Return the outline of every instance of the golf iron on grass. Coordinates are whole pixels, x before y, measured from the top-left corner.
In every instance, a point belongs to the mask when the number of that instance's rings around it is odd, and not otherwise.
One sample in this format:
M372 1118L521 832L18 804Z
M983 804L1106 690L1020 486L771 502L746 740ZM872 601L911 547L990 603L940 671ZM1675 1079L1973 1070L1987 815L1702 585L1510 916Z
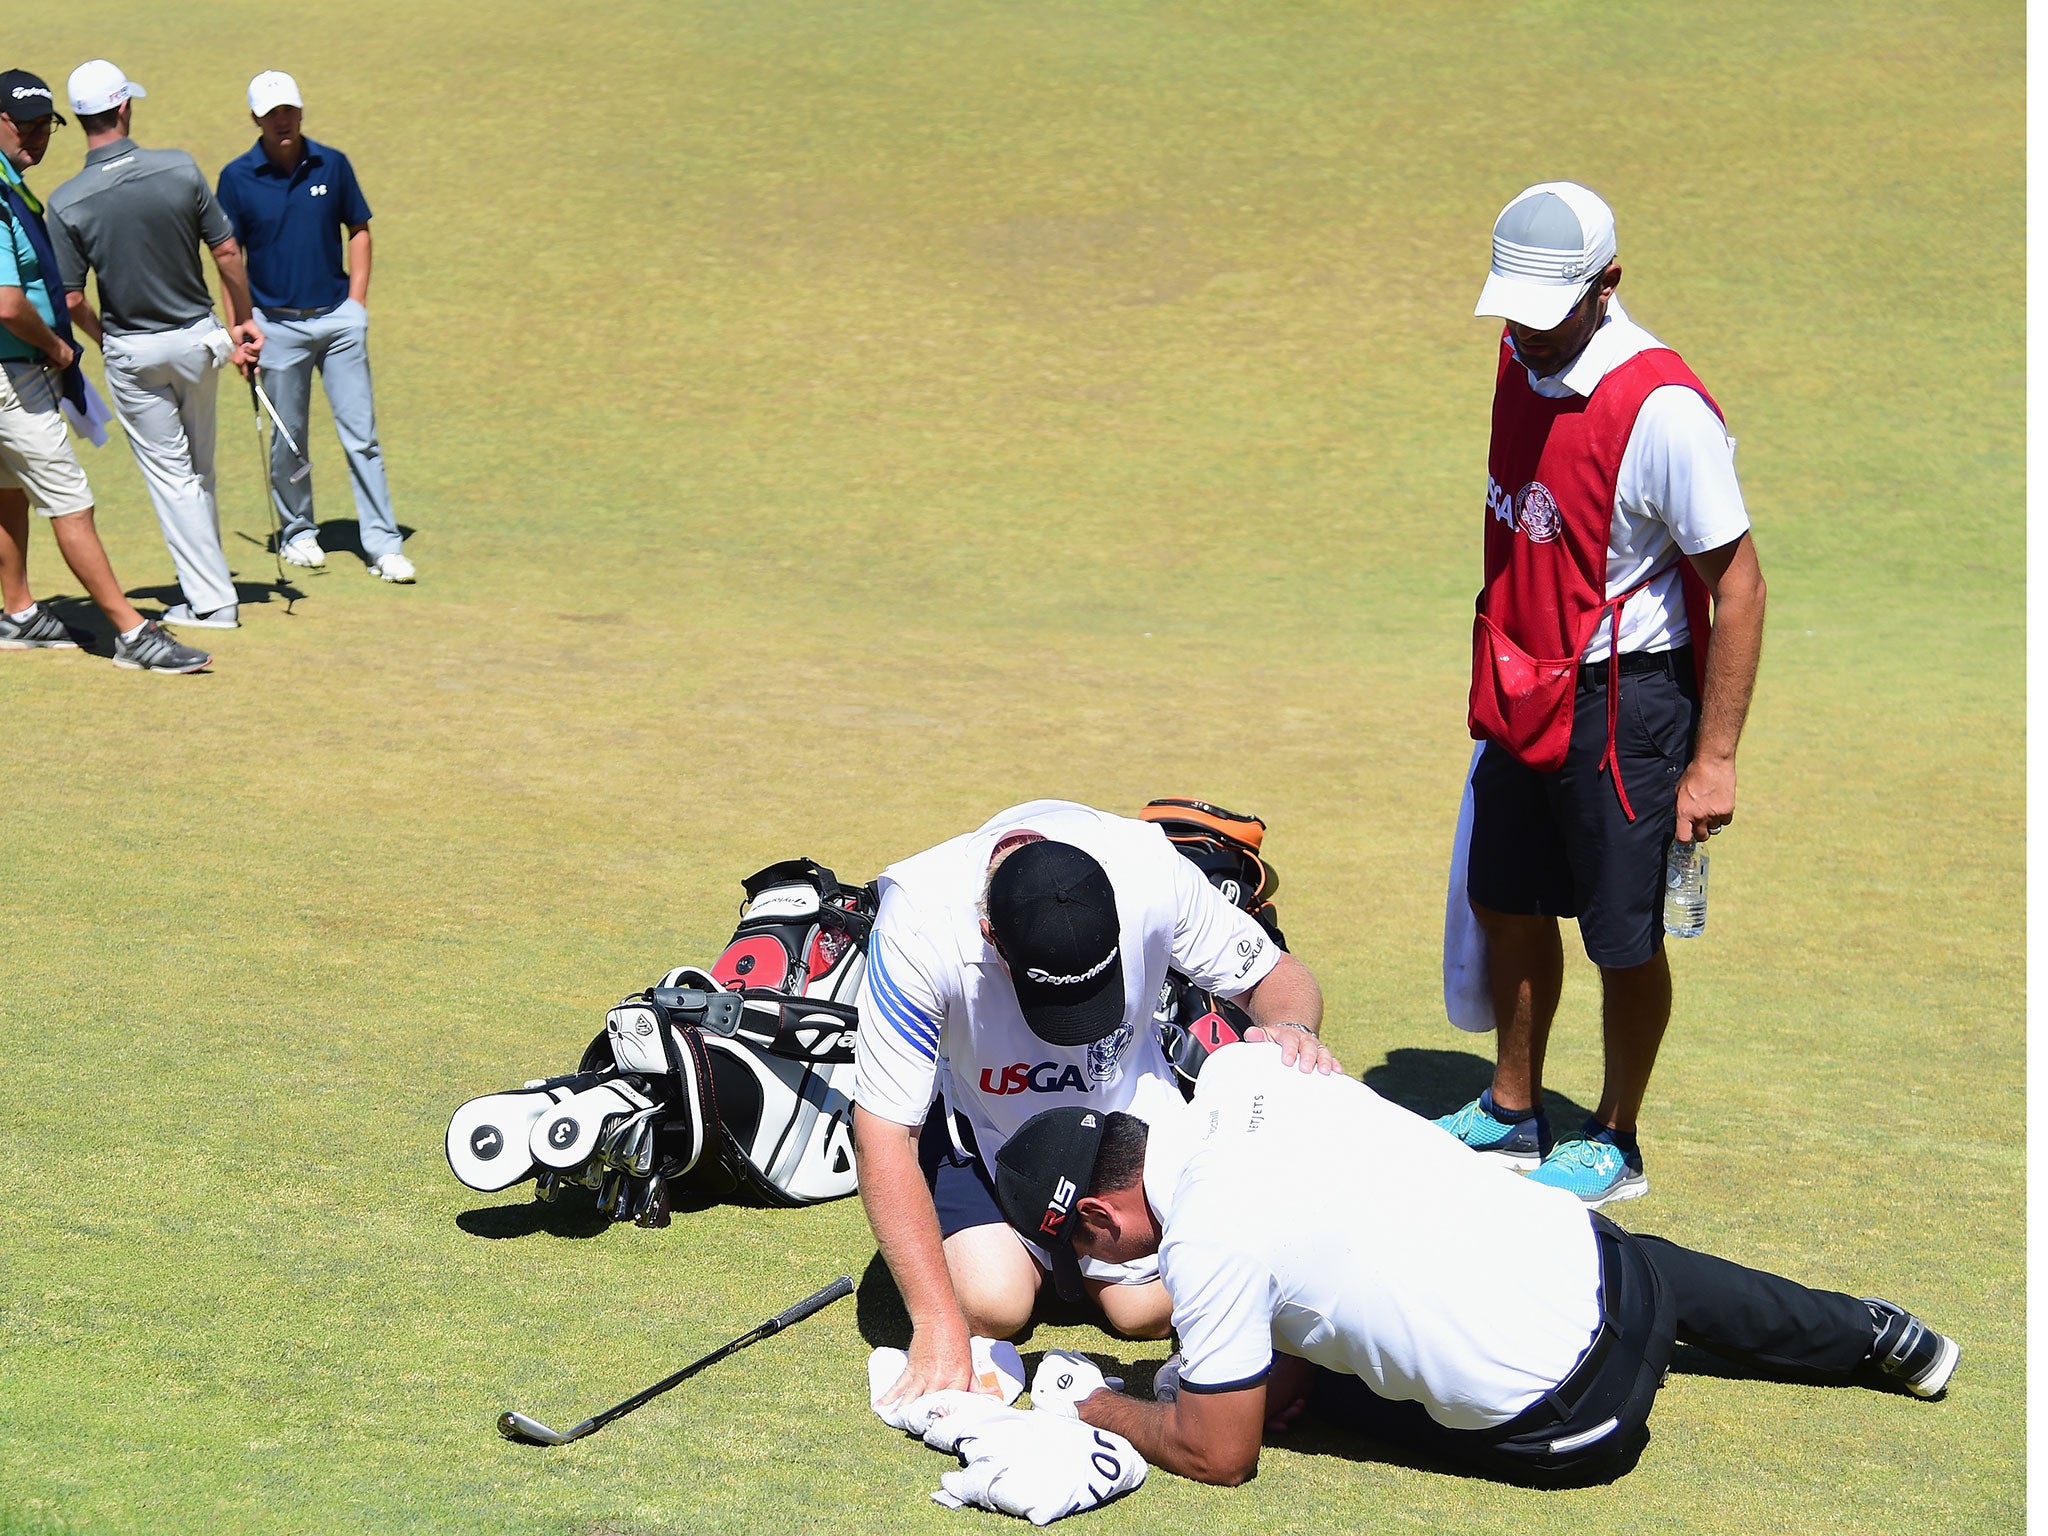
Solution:
M854 1291L852 1279L844 1275L808 1297L709 1354L565 1432L558 1432L518 1411L505 1411L497 1421L499 1432L508 1439L529 1444L562 1445L577 1441L636 1409L713 1364L800 1321Z

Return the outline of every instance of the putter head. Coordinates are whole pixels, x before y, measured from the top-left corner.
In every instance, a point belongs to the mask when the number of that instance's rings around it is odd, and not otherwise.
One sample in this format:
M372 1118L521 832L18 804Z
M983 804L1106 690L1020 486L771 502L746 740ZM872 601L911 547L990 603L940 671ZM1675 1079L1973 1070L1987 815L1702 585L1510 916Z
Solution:
M546 1445L567 1444L569 1438L558 1434L529 1416L515 1411L507 1411L499 1417L497 1424L500 1434L509 1440Z
M309 463L305 463L289 477L289 483L296 484L310 475L312 467Z

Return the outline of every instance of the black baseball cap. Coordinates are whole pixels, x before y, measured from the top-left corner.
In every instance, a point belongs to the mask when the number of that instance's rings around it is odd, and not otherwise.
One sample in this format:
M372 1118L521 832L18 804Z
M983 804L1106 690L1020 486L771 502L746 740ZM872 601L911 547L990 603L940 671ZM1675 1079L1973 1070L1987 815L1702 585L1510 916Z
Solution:
M1086 852L1069 844L1040 839L1015 850L997 868L988 889L988 917L997 947L1006 961L1026 1023L1036 1036L1056 1046L1089 1045L1111 1034L1123 1023L1125 1000L1119 922L1113 889L1104 868Z
M997 1156L996 1194L1005 1219L1015 1230L1047 1251L1057 1292L1066 1301L1080 1300L1083 1290L1079 1262L1071 1247L1076 1205L1090 1187L1105 1126L1105 1112L1067 1106L1037 1114L1004 1144Z
M0 72L0 112L19 124L53 117L58 124L68 123L67 119L55 110L54 95L48 84L39 77L19 68Z

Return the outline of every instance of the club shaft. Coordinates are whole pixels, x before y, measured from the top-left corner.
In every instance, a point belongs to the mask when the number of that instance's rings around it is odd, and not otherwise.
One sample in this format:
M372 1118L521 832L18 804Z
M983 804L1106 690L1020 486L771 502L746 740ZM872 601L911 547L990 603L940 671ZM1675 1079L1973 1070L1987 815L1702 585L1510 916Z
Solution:
M305 456L257 378L252 374L252 388L276 428L294 455L303 461Z
M843 1276L797 1304L724 1345L557 1437L559 1444L578 1439L631 1412L717 1362L788 1327L853 1291L852 1278Z

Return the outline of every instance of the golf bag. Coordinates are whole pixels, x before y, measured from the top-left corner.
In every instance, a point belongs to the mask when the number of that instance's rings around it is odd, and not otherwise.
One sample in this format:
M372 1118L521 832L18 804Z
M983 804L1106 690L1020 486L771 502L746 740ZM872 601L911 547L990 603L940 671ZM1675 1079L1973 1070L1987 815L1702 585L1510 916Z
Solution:
M573 1072L472 1101L458 1109L447 1134L450 1166L463 1183L481 1190L504 1189L531 1175L544 1202L581 1188L615 1219L666 1226L672 1186L702 1201L734 1199L788 1207L838 1198L854 1191L851 1102L857 994L876 903L873 887L849 887L810 859L774 864L746 879L738 930L711 969L682 966L612 1008Z
M1140 810L1139 818L1158 824L1183 856L1196 865L1225 898L1255 918L1282 952L1287 948L1272 898L1279 885L1278 874L1263 860L1261 849L1266 827L1260 817L1239 815L1198 799L1155 799ZM1203 1063L1217 1049L1240 1040L1253 1021L1237 1004L1200 988L1178 971L1169 971L1154 1011L1160 1047L1175 1070L1182 1092L1191 1098Z

